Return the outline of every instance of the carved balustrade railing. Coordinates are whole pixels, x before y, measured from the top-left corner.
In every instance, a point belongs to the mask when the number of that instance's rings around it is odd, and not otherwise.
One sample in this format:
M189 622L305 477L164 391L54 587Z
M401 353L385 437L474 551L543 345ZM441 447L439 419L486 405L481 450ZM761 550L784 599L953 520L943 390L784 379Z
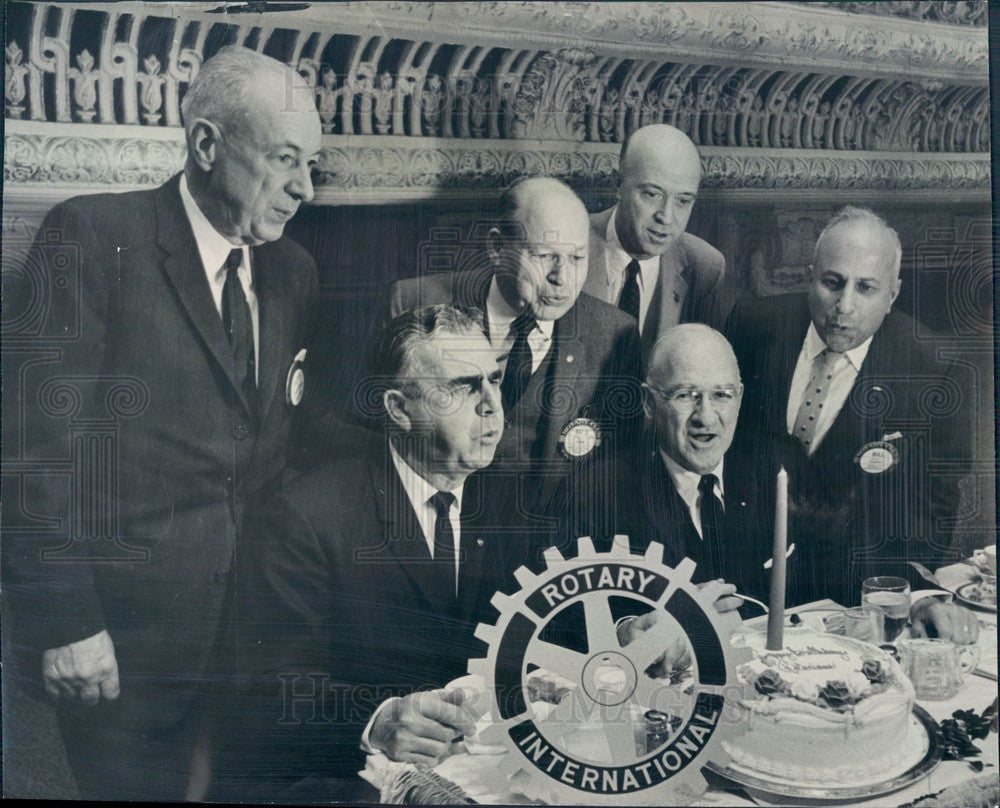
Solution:
M987 189L990 134L986 29L980 26L984 3L851 3L851 14L826 3L352 3L255 6L203 3L13 3L8 4L5 88L7 131L5 180L15 183L53 182L40 161L59 137L80 140L77 157L101 163L81 166L79 184L114 182L114 171L101 171L105 143L129 143L127 163L154 151L159 157L180 135L153 136L153 131L180 127L179 102L203 61L225 44L240 43L291 64L312 86L325 133L326 165L337 165L345 149L356 169L359 148L405 155L404 180L423 170L440 179L439 164L453 158L488 169L496 154L540 154L565 153L614 155L614 147L638 126L665 121L687 132L696 144L736 159L778 159L776 150L801 151L797 159L815 162L823 151L835 165L872 160L876 151L910 163L895 180L873 177L873 187L913 187L913 173L933 179L932 161L915 157L937 155L943 183L966 189L971 179L954 166L973 166L972 186ZM341 171L320 171L319 183L344 188ZM877 5L895 6L891 17L859 13ZM438 141L440 157L425 154L424 139ZM825 174L834 184L852 172L839 169ZM60 159L72 159L73 147L59 141ZM975 161L946 159L974 153Z

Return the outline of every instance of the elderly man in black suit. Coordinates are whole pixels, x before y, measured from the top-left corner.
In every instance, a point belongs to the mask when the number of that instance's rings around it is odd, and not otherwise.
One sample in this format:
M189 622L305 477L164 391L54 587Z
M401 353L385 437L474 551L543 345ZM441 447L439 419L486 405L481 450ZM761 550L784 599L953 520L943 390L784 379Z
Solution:
M45 219L27 265L52 304L41 311L38 344L55 334L49 363L25 371L21 402L49 388L75 410L46 405L23 414L25 456L37 463L39 473L24 478L19 503L5 502L4 585L16 627L39 652L45 687L56 699L67 752L82 795L89 799L179 800L199 793L187 790L195 745L206 740L204 725L221 626L233 586L230 571L247 504L282 472L291 412L300 395L293 366L308 338L317 286L315 264L302 248L282 236L285 224L313 194L310 172L320 148L321 128L310 90L289 67L253 51L229 46L204 63L181 103L188 154L183 172L155 190L81 197L57 205ZM77 470L68 484L59 469L69 451ZM61 526L50 535L38 532L39 517ZM69 439L81 429L99 430L98 437Z
M725 259L715 247L685 231L696 200L701 177L700 157L692 141L681 131L664 123L637 128L622 145L619 163L618 204L590 217L590 267L584 291L621 309L637 319L642 339L643 358L647 358L659 335L672 326L686 322L701 322L720 326L724 323L726 300L723 287Z
M433 274L397 282L390 292L390 310L393 315L421 305L444 302L476 307L483 312L487 334L504 367L503 397L506 425L491 474L510 474L513 507L521 513L542 514L554 490L573 464L599 447L615 449L631 442L641 413L638 400L639 346L636 322L615 308L582 292L588 265L587 211L568 185L546 177L524 179L510 187L501 198L500 222L489 231L488 266L471 270Z
M555 497L561 521L557 531L561 544L571 546L577 536L589 535L602 544L617 534L629 535L634 552L642 552L651 540L665 545L664 561L674 566L687 556L698 564L694 580L700 584L720 577L736 585L742 593L759 598L767 598L767 578L763 565L770 555L773 503L761 478L772 478L766 459L746 450L731 451L744 389L734 353L724 336L707 325L691 323L675 326L663 333L651 352L642 391L646 427L638 449L611 462L603 461L581 466L566 488L566 497Z
M510 546L479 526L486 499L478 470L490 464L502 435L501 372L477 311L443 304L405 312L389 324L376 349L374 371L380 385L385 434L359 432L344 439L324 464L290 482L259 514L257 537L247 547L246 590L239 607L242 643L254 681L248 695L255 748L263 751L255 776L272 781L272 790L258 795L269 799L334 800L357 796L364 749L381 749L393 759L429 765L444 755L452 738L471 731L470 718L454 695L423 693L465 673L467 658L482 654L472 633L510 561Z
M870 210L847 206L830 219L816 243L809 293L741 301L732 313L727 330L739 360L747 390L740 421L746 440L784 463L790 478L790 537L799 548L788 564L789 600L794 603L827 596L847 605L858 601L862 579L879 574L914 576L906 562L912 560L934 567L947 559L959 503L958 481L970 457L969 423L954 368L939 361L914 320L892 308L900 289L901 246L897 234ZM963 641L976 629L963 612L928 602L915 617L921 624L931 609L938 629Z

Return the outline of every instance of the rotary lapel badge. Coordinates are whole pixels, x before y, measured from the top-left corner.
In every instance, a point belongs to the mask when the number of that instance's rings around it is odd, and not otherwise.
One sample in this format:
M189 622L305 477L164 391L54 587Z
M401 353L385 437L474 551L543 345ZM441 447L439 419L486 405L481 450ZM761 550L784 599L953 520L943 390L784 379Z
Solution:
M583 417L577 417L565 425L558 440L559 450L567 460L578 460L584 458L594 451L601 444L601 432L598 423L591 419Z
M729 763L721 739L740 729L722 714L727 701L737 696L736 666L745 650L731 646L729 625L713 607L717 591L691 583L696 564L687 558L674 569L663 564L663 545L651 543L643 556L631 553L626 536L617 536L609 553L597 553L589 537L578 539L578 557L566 560L554 546L545 551L546 568L539 576L522 566L514 575L522 589L510 595L496 593L491 602L501 615L495 625L479 624L475 635L489 647L485 658L469 660L468 673L484 677L491 722L479 735L483 743L507 748L497 763L511 782L523 782L527 797L554 804L621 805L674 805L691 803L707 787L701 771L706 764L722 770ZM616 611L637 616L656 612L652 625L623 645L616 626ZM538 679L561 682L557 699L539 697Z
M290 367L286 377L286 386L285 391L286 403L290 406L297 407L301 402L304 394L305 382L304 364L306 359L307 353L307 349L301 349L296 355Z

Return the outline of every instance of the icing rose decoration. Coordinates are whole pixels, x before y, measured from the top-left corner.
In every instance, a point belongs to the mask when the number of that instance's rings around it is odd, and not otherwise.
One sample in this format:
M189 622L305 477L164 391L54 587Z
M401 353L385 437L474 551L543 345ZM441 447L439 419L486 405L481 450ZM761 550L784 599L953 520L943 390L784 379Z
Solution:
M852 671L847 676L844 682L848 689L854 703L869 695L872 690L872 685L866 676L858 671Z
M755 690L762 695L767 696L785 692L786 686L779 673L772 669L768 668L761 672L757 677L754 683Z
M883 669L879 660L873 659L868 659L863 662L861 671L872 684L883 684L887 682L888 676L887 672Z
M819 691L819 698L831 708L837 710L844 710L853 704L857 700L852 695L848 686L845 682L837 680L833 680L824 685Z

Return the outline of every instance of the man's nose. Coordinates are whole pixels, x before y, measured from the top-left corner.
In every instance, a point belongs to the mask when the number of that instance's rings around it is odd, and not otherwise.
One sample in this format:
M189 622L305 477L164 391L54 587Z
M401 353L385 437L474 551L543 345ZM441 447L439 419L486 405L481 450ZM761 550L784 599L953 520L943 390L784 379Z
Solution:
M303 164L295 174L290 179L286 189L290 196L302 202L310 202L314 197L314 188L311 176L311 167L307 164Z
M839 313L848 314L853 313L856 305L856 295L850 286L845 286L841 291L837 299L836 308Z
M492 415L496 413L502 418L502 401L499 384L495 384L488 381L483 385L479 408L479 415L484 417Z
M547 276L550 283L557 286L563 285L568 282L569 260L567 256L557 255L553 259L553 265Z

